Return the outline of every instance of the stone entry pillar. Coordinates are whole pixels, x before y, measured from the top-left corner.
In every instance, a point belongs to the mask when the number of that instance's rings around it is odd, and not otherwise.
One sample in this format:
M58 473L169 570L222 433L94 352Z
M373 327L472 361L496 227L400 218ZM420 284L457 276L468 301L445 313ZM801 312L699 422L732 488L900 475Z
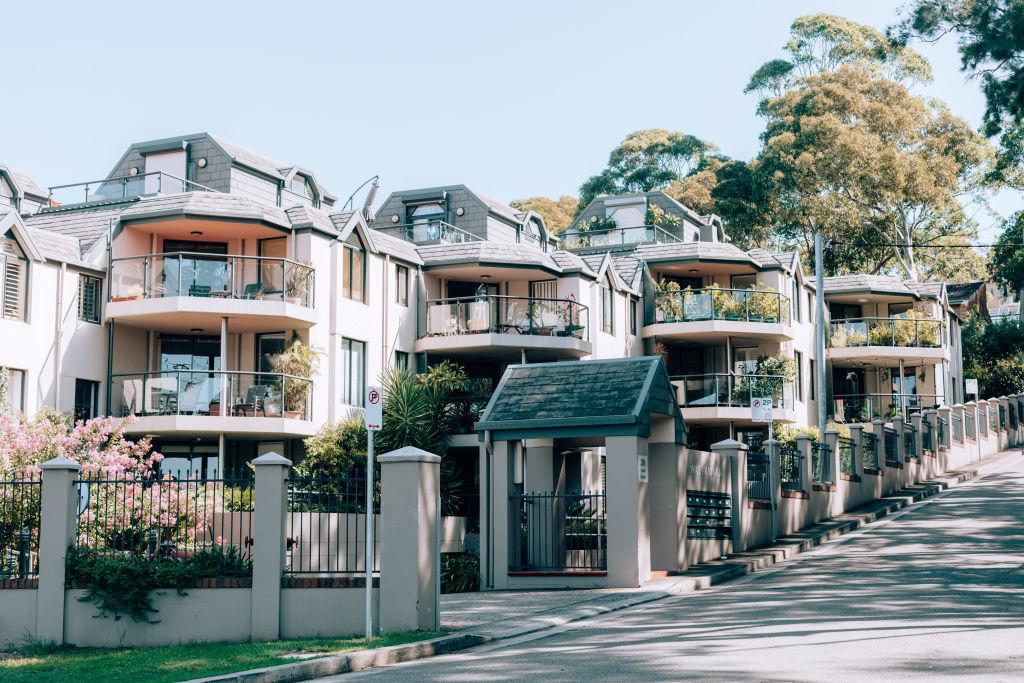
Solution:
M607 524L608 549L607 556L607 587L635 587L650 579L650 536L648 512L647 484L639 482L638 471L639 457L648 455L648 439L637 436L611 436L606 438Z

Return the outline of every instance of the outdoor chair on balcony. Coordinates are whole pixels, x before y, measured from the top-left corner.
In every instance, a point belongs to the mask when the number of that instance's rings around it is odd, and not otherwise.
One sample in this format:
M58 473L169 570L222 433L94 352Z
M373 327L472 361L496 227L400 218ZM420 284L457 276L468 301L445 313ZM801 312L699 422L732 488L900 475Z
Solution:
M264 295L263 284L261 283L246 284L243 291L242 298L247 300L254 299L262 299Z
M529 322L525 313L522 302L516 301L512 301L507 304L504 324L498 326L498 331L505 333L515 333L522 334L526 333L529 327Z
M244 402L238 403L233 407L233 414L254 417L261 413L266 417L267 415L265 404L266 397L271 387L267 385L254 385L248 389Z
M192 284L189 290L189 296L198 297L211 297L211 286Z

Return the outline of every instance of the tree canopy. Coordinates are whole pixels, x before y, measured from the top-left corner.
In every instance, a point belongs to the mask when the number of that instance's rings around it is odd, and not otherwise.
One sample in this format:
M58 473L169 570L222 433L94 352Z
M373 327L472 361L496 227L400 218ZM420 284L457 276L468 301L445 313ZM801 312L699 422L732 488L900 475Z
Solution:
M526 199L514 200L509 203L512 207L521 211L533 211L542 217L549 231L555 234L562 234L569 227L578 211L579 200L567 195L563 195L557 200L539 196Z
M777 201L774 220L781 235L809 249L815 230L836 242L844 242L843 261L835 272L865 271L875 273L897 270L910 279L920 279L922 271L917 245L958 242L966 246L977 233L961 202L982 201L984 173L991 152L985 140L938 101L928 101L910 94L906 87L861 67L844 65L836 71L808 77L781 96L763 101L759 110L767 121L762 152L753 163L755 173L765 180Z
M1013 217L1006 222L1004 230L991 250L990 257L993 275L998 282L1017 292L1018 298L1024 300L1024 211L1016 213ZM1024 320L1024 306L1021 306L1021 319Z
M666 187L673 181L680 181L699 165L703 158L716 149L713 145L692 135L660 129L648 129L632 132L610 153L607 167L598 174L587 179L580 187L580 196L577 214L598 195L631 192L643 192Z

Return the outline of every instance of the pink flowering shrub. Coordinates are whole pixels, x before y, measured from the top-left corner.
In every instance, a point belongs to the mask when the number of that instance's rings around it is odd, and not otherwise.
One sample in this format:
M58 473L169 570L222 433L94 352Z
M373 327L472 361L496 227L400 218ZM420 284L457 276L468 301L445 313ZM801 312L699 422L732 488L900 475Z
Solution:
M188 556L205 543L213 514L222 508L212 486L197 480L177 480L156 477L156 467L163 457L151 450L150 439L128 440L124 429L138 419L131 415L120 422L110 416L73 422L63 415L44 409L32 418L16 412L0 414L0 479L39 475L39 465L55 457L63 457L81 464L78 509L78 544L99 551L108 550L146 553L155 545L160 553ZM21 487L33 489L33 495L13 506L0 499L0 545L7 545L5 536L26 525L25 516L39 517L39 487ZM34 524L33 534L38 534L38 524ZM2 495L15 488L5 487Z

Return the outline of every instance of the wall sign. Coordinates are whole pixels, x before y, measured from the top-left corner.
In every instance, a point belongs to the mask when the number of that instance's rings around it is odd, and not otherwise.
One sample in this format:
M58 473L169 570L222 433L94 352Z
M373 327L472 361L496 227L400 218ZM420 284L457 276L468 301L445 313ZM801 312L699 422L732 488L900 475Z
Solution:
M648 455L638 455L638 481L641 483L648 483Z

